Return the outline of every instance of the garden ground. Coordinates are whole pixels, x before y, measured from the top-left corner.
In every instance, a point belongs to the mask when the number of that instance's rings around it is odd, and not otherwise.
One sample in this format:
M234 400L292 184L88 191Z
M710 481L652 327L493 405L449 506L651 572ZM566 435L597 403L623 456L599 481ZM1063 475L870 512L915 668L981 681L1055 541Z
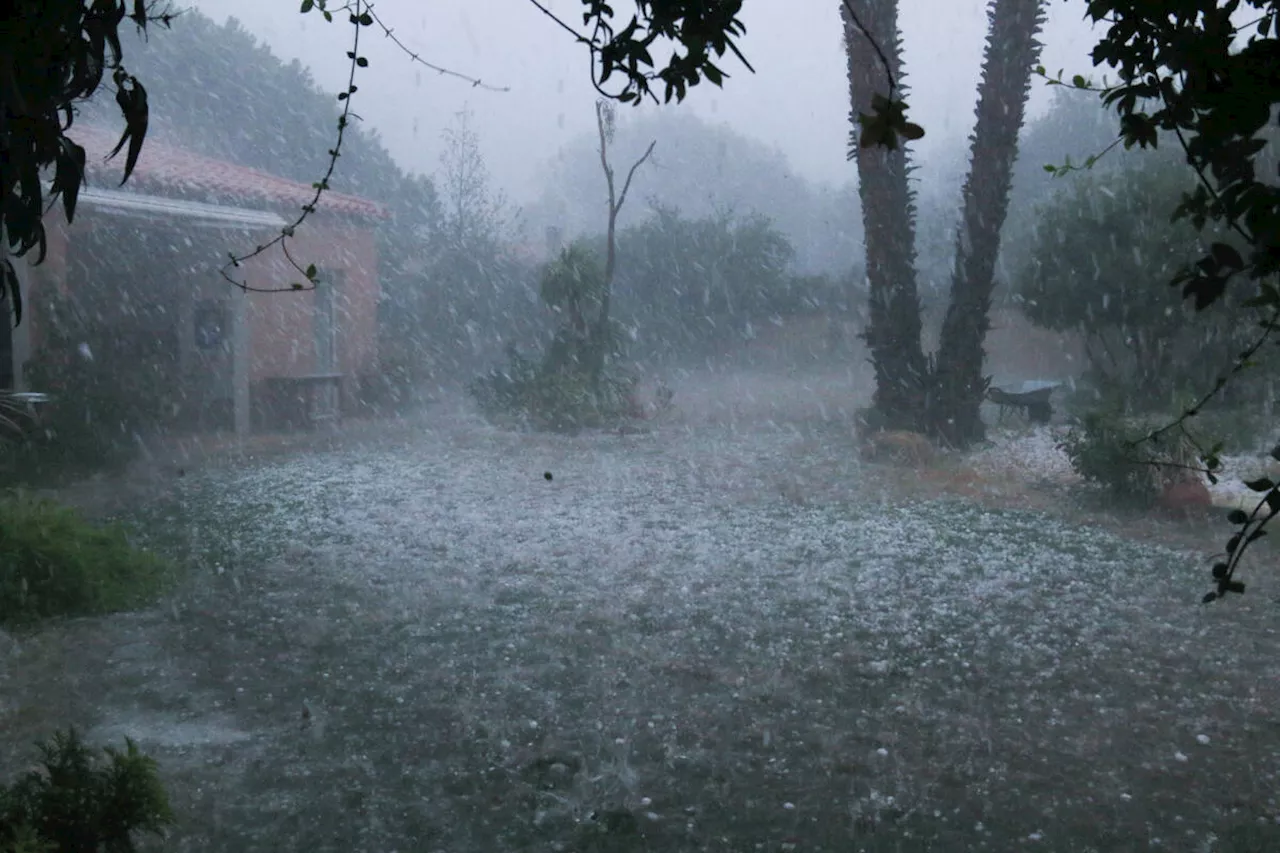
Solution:
M490 428L449 397L415 420L297 450L182 464L184 476L157 475L127 515L147 541L190 565L189 580L159 607L140 613L65 622L24 637L0 669L0 760L12 768L56 725L74 723L102 742L133 736L159 760L181 819L165 849L355 851L1280 850L1280 662L1274 565L1251 565L1249 595L1202 608L1207 556L1224 531L1170 520L1121 525L1118 516L1067 512L1068 485L993 464L998 451L928 472L891 471L859 463L849 428L857 377L736 376L678 382L678 410L639 434L526 435Z

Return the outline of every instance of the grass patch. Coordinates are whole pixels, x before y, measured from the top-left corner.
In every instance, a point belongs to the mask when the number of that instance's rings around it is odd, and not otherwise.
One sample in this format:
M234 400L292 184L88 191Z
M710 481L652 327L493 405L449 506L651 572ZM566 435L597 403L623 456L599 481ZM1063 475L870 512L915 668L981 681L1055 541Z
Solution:
M89 523L72 509L21 493L0 498L0 624L22 624L49 617L89 615L131 609L154 599L165 586L171 575L169 564L157 556L134 547L121 526Z

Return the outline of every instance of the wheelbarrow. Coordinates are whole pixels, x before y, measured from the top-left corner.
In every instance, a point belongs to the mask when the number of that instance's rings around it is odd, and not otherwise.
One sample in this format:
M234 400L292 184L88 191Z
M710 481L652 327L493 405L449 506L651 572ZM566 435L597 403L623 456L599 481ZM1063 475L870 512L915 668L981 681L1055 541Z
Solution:
M1000 407L999 422L1002 423L1009 410L1020 411L1032 423L1047 424L1051 421L1053 413L1051 397L1055 390L1060 387L1060 383L1037 382L1024 382L1020 390L1014 391L992 387L988 389L987 399Z

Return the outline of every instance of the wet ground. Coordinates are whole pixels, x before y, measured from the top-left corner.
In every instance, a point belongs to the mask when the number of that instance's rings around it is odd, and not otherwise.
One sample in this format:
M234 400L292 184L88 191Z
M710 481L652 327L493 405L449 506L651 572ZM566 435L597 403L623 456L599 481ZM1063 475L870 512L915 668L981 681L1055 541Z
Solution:
M1280 850L1280 643L1273 581L1224 607L1203 608L1204 555L1121 536L1013 501L961 500L902 482L923 476L862 466L847 426L853 378L778 376L677 384L679 410L641 434L523 435L492 429L447 400L416 419L368 438L195 465L128 511L149 542L189 565L187 582L149 612L64 623L23 638L0 672L0 756L9 768L57 723L76 723L102 742L133 736L159 760L181 819L165 849L250 851L1235 850Z

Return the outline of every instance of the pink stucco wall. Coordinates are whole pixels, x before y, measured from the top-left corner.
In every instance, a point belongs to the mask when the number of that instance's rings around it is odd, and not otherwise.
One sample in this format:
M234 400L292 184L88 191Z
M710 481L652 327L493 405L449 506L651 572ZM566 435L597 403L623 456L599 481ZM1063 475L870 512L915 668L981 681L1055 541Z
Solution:
M376 251L373 233L364 227L342 223L307 222L289 242L289 254L302 268L314 264L322 270L340 270L343 276L334 293L338 371L352 377L373 369L376 360L378 284ZM251 292L249 309L251 358L250 377L254 381L277 377L295 377L317 372L313 334L314 291ZM277 246L260 257L245 263L240 271L251 288L289 288L294 282L306 284L303 276L285 258Z

